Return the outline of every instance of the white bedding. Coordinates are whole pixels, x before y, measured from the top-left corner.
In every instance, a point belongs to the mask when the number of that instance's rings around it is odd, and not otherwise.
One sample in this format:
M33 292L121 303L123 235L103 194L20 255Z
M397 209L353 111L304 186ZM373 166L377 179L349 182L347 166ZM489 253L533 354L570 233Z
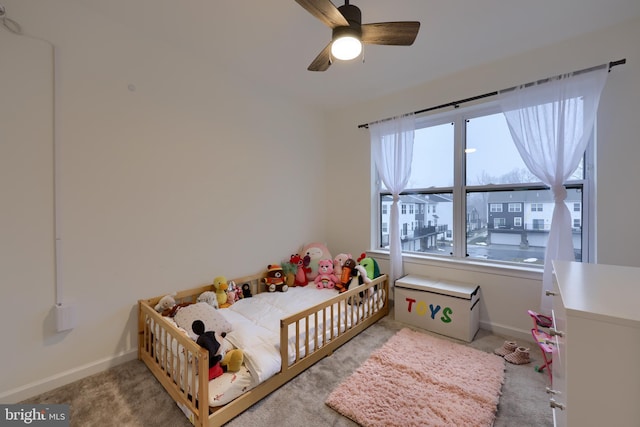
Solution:
M220 310L221 314L233 325L233 331L227 335L227 339L237 348L242 349L245 355L245 364L254 376L257 385L279 372L281 367L280 352L280 320L338 295L335 289L319 289L312 285L304 287L294 287L283 293L261 293L249 299L240 300L229 308ZM309 343L309 349L313 351L317 340L322 345L323 339L338 335L338 324L341 331L350 326L351 320L362 315L363 305L352 314L352 307L343 302L339 310L334 304L333 330L329 330L331 326L331 310L327 309L325 314L321 311L318 317L318 332L315 331L315 319L310 322L309 333L312 338ZM295 338L295 325L291 324L289 333L288 363L290 364L296 359ZM302 319L299 329L300 339L299 357L305 356L305 323ZM379 301L377 296L370 301ZM323 325L327 322L326 331ZM340 319L336 316L340 312Z
M227 339L237 348L242 349L245 355L245 363L256 379L258 384L279 372L281 367L280 352L280 320L286 317L313 306L337 295L336 290L323 288L319 289L312 285L304 287L292 287L287 292L263 293L258 294L249 299L242 299L227 309L220 310L222 315L233 325L233 331L227 335ZM295 348L289 348L289 363L295 358ZM295 337L295 331L291 330L289 335Z
M234 329L225 337L233 347L242 349L244 353L244 364L240 372L228 373L209 381L209 406L220 406L226 404L279 372L281 367L280 352L280 320L293 314L300 312L337 295L334 289L319 289L312 285L304 287L292 287L286 292L260 293L250 298L242 299L227 308L218 310L232 325ZM352 319L362 315L363 305L353 314L350 306L343 303L339 310L341 314L340 319L333 317L333 331L326 331L326 338L337 335L338 325L342 331L350 325ZM331 322L329 309L326 314L318 315L318 324L319 336L315 336L315 320L309 327L310 336L318 338L322 344L323 321ZM178 364L184 364L184 350L172 339L171 351L174 356L174 373ZM289 365L296 359L295 343L295 326L291 324L289 334ZM164 340L160 334L157 354L164 360ZM298 353L299 357L303 357L305 353L304 340L302 337ZM304 321L300 322L299 336L304 337L306 329ZM314 350L315 340L312 339L309 345L310 350ZM377 296L370 301L384 303ZM334 305L334 316L339 312Z

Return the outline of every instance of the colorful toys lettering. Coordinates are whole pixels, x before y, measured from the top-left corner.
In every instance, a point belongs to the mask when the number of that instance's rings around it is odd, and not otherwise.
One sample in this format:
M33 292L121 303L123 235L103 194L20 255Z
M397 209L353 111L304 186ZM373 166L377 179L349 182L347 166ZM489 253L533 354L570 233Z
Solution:
M418 301L415 299L407 297L406 300L407 304L407 309L410 314L414 309L414 303L415 305L415 313L420 316L429 315L432 320L435 320L436 316L441 309L440 305L435 306L432 304L427 305L426 301ZM453 310L449 307L444 307L442 310L442 316L438 319L444 323L448 323L452 322L452 318Z

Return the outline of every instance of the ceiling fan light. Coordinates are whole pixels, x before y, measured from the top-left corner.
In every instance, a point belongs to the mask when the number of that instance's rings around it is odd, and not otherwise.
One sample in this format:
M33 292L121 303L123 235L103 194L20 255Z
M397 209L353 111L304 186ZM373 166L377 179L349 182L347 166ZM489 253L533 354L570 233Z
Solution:
M362 44L359 39L353 36L346 36L335 39L332 44L331 52L334 57L341 60L350 60L355 58L361 54L362 50Z

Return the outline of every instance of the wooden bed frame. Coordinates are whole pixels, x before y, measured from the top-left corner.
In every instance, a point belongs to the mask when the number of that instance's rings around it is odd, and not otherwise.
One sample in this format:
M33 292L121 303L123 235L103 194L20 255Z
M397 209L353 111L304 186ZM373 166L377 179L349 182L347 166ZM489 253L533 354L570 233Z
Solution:
M208 352L153 309L162 296L139 301L138 342L138 356L145 364L195 426L220 426L232 419L326 356L389 313L389 288L387 275L382 275L370 283L355 287L322 303L280 320L281 371L224 406L213 408L198 402L209 402L208 375ZM211 284L178 292L174 297L177 302L194 302L202 292L213 290ZM162 345L163 356L156 354L159 342L172 343L171 339L184 348L185 356L174 364L175 370L167 369L167 364L160 361L174 360L175 356L172 345ZM233 279L236 284L250 283L254 294L261 291L263 274ZM288 365L289 331L290 325L294 325L297 354L293 363ZM350 324L343 330L333 323L334 315L344 315L351 318ZM187 377L190 384L198 384L198 396L189 392L188 388L184 387ZM309 334L309 325L324 329L324 333ZM375 306L373 297L362 297L369 294L368 289L375 289ZM304 356L299 355L301 347L305 349ZM339 330L337 334L329 333L335 329Z

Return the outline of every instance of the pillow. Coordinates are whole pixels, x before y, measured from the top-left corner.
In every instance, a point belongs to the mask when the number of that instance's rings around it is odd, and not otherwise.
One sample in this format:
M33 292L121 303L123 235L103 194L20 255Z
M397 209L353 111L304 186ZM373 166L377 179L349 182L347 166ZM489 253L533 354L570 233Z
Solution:
M192 323L196 320L201 320L205 326L205 331L214 331L218 334L231 332L233 326L212 306L205 302L200 302L180 308L173 318L178 326L184 329L192 339L197 340L197 336L192 329Z
M299 252L300 256L304 258L305 255L309 255L310 261L309 267L312 271L307 273L307 278L310 282L313 281L318 274L318 261L326 259L334 261L328 249L324 244L315 242L303 246L302 250Z

